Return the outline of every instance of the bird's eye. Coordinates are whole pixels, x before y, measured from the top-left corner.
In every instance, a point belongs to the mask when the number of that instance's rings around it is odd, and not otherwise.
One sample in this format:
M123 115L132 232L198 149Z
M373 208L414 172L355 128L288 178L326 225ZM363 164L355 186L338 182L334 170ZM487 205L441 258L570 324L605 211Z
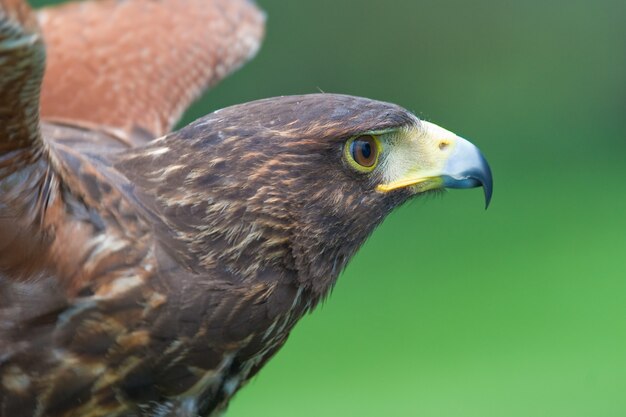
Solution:
M352 167L362 172L371 172L376 166L380 151L380 142L375 136L369 135L362 135L351 139L346 142L345 151L346 158Z

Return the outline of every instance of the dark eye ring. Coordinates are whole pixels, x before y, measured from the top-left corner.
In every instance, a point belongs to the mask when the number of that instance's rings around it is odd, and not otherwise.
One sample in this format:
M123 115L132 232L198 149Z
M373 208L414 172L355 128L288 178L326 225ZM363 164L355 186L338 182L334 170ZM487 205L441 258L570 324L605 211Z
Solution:
M360 135L362 136L355 137L347 141L345 151L348 162L355 168L360 171L369 172L374 169L378 161L380 150L380 144L377 138L372 135Z

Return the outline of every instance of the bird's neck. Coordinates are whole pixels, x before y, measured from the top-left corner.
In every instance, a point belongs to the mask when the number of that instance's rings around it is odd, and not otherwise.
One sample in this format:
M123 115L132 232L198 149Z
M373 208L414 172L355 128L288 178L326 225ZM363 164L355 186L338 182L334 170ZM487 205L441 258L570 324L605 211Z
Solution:
M211 233L202 239L201 257L204 267L226 270L239 280L253 283L259 279L268 280L267 271L283 271L273 279L280 280L292 280L310 300L310 307L314 306L330 292L338 276L366 237L339 238L343 233L330 236L338 230L320 230L282 218L273 218L263 215L255 216L251 214L240 217L230 217L223 212L212 219L207 217L206 221L210 226ZM241 221L251 217L255 217L253 221Z

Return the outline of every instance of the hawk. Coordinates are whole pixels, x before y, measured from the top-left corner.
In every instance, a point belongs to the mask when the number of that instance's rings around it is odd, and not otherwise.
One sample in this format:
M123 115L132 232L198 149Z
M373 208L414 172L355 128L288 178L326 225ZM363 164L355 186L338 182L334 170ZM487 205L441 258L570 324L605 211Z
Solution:
M421 120L397 105L352 96L323 94L271 98L230 107L205 116L178 131L170 132L183 110L204 89L220 80L256 52L263 34L264 15L247 0L93 0L32 12L22 0L0 0L0 399L0 417L116 417L215 416L224 411L231 397L282 347L296 322L325 298L350 258L389 212L410 199L439 189L483 186L488 204L493 184L488 164L474 145L441 127Z

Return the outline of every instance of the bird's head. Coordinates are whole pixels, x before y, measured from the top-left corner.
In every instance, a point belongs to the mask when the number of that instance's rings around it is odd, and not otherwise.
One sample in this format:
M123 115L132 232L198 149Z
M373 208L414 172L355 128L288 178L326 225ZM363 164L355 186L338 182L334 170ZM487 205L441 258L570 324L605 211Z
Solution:
M298 281L320 294L325 294L347 262L378 224L396 207L412 198L434 190L483 186L487 205L491 197L492 181L489 165L475 146L456 135L431 123L421 121L408 111L396 105L363 98L329 94L317 94L266 99L224 109L200 119L177 133L157 141L143 155L153 155L135 164L145 169L144 174L135 169L132 180L140 183L149 175L161 211L185 216L169 221L181 230L189 230L189 224L198 225L189 239L198 244L194 252L208 263L231 259L238 267L253 271L264 263L277 263L297 271ZM184 148L184 152L172 152L176 148Z

